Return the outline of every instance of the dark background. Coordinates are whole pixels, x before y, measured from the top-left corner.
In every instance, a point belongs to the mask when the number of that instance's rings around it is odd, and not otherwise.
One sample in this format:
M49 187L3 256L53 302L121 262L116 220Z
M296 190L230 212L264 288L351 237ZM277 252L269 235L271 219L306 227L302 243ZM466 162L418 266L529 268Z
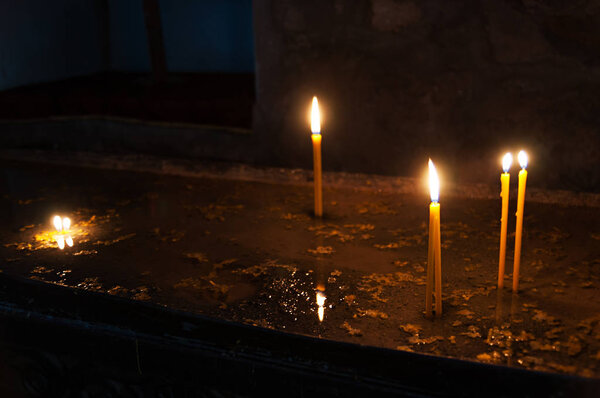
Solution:
M64 0L53 2L29 0L0 3L0 90L1 144L10 148L37 147L64 150L114 150L116 145L108 144L115 122L106 118L126 118L118 128L141 134L154 129L152 122L162 122L163 141L153 146L124 145L129 150L161 155L233 160L258 164L311 168L308 114L311 96L318 94L323 111L323 160L325 169L421 177L429 156L435 160L445 181L497 183L502 153L527 149L531 157L529 182L532 186L600 192L600 0L551 1L521 0L446 1L372 0L341 1L241 0L211 1L189 0L162 1ZM71 138L94 127L94 143L87 134L76 146L63 144L56 132L56 117L87 117L81 124L71 118L65 129ZM182 124L198 138L173 151ZM204 134L207 126L220 126L220 134Z

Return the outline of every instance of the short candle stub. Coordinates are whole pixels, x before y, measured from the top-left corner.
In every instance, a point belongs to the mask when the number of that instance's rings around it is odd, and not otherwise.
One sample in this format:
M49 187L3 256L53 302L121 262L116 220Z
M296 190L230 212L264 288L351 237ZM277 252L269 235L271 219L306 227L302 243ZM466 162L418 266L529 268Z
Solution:
M69 233L70 232L71 222L70 218L66 217L61 217L57 215L53 217L52 222L55 228L56 232L54 235L54 238L57 243L58 248L62 251L65 247L65 245L73 248L74 242L72 238Z

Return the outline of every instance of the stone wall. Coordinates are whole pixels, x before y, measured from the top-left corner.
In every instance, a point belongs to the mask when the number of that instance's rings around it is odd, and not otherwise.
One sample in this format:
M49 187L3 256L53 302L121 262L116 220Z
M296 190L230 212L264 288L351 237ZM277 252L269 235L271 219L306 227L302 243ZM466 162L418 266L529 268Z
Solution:
M437 162L444 178L462 182L495 182L499 177L501 156L508 150L527 149L531 155L530 184L600 192L600 0L555 1L551 0L353 0L255 0L254 11L257 76L257 98L254 126L262 146L262 158L287 166L311 167L311 157L308 116L311 96L318 95L323 108L323 156L325 169L411 176L423 174L429 155Z

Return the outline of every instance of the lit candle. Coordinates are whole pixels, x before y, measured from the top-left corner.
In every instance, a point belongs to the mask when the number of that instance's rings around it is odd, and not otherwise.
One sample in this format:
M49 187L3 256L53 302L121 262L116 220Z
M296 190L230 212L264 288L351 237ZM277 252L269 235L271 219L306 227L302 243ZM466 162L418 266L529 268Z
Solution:
M522 169L519 173L518 196L516 219L515 246L514 258L513 281L513 292L518 292L520 261L521 252L522 232L524 212L524 205L526 185L528 156L525 151L520 151L518 155L518 160Z
M312 102L311 121L311 125L313 149L314 182L314 213L316 217L322 217L323 210L322 197L322 189L321 142L322 138L321 136L320 115L317 97L315 95Z
M510 177L509 170L513 160L511 153L506 153L503 158L502 165L504 171L501 175L501 196L502 200L501 221L500 243L499 262L498 285L498 289L503 289L503 284L505 269L506 240L507 236L507 223L509 199L509 189Z
M433 163L430 158L429 163L429 182L431 201L430 205L429 230L428 260L427 267L426 294L426 316L431 318L432 312L432 305L433 287L435 282L435 311L438 316L442 314L442 292L441 269L441 245L440 222L439 187L440 186L438 174Z
M63 250L65 247L65 242L71 248L74 244L73 240L70 235L69 231L71 224L71 220L67 217L62 218L58 215L53 218L53 224L57 232L54 237L60 250Z

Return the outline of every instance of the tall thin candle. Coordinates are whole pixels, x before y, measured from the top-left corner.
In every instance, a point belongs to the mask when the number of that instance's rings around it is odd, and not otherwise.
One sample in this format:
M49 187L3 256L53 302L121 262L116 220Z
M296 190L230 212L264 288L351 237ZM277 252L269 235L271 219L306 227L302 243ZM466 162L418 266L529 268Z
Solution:
M317 97L315 95L312 101L311 124L313 151L314 182L314 213L316 217L322 217L323 212L322 193L322 176L321 153L321 141L322 139L321 134L320 115Z
M525 189L526 191L527 171L528 157L525 151L520 151L518 155L518 160L522 169L519 173L518 196L516 218L515 247L514 258L513 281L513 292L517 292L519 283L520 262L521 252L522 235L524 211Z
M429 181L431 201L430 206L429 241L426 286L426 316L431 318L432 312L431 302L433 293L432 292L435 283L435 311L437 316L442 315L442 292L441 269L441 245L440 222L439 187L439 178L433 162L429 159Z
M509 189L510 177L509 170L513 159L511 153L506 153L503 158L502 165L504 171L501 175L501 196L502 200L501 221L500 243L499 260L498 289L502 289L504 284L505 264L507 229L508 210L509 200Z

